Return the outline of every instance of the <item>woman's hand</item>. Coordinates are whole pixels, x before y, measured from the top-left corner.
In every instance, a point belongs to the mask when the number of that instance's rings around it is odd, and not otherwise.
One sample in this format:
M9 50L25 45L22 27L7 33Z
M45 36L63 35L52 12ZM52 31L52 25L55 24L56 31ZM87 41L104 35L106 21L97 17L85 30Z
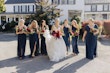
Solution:
M82 38L83 43L85 40L85 38Z

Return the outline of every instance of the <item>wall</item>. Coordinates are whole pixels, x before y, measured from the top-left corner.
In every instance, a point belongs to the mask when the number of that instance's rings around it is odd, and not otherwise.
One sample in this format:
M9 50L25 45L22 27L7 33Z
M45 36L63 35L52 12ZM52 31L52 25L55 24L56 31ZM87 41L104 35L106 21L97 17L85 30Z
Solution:
M16 5L16 6L20 5L18 6L27 5L33 5L35 4L33 3L25 3L27 4L6 4L6 12L8 13L12 12L13 13L14 12L13 7ZM35 7L36 6L34 6L34 7Z
M64 15L59 18L63 21L64 19L68 19L68 10L74 10L81 11L82 16L81 14L82 21L84 18L84 0L76 0L76 4L74 5L60 5L62 4L58 5L58 8L62 10L64 10L60 13ZM61 3L61 2L60 1L60 3Z

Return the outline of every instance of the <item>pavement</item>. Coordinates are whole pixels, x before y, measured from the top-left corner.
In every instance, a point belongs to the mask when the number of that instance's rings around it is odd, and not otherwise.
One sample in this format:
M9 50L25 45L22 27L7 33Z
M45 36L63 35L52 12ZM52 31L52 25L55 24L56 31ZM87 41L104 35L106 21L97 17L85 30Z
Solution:
M79 41L79 45L78 45L80 53L78 56L72 56L70 55L68 56L64 59L58 62L53 62L49 61L49 60L48 56L38 56L34 58L31 58L31 59L27 57L23 60L18 60L16 56L17 48L17 38L15 34L11 33L0 33L0 73L110 73L110 40L108 39L103 38L101 41L98 41L98 57L94 58L93 60L89 60L85 58L85 46L83 42ZM29 55L30 52L29 47L29 42L27 39L26 48L26 55Z

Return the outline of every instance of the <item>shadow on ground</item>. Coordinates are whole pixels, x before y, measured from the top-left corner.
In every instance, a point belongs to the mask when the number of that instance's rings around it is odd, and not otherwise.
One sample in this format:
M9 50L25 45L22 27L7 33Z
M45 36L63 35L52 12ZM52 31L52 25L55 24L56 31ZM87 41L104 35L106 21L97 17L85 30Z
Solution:
M17 40L17 35L16 35L13 33L4 33L0 34L0 42L5 42Z
M14 67L15 66L17 71L15 72L20 73L33 73L45 70L49 70L52 69L52 66L57 63L59 63L66 60L67 59L72 58L72 56L66 58L59 62L53 62L49 61L48 57L46 56L38 56L38 57L31 59L27 58L23 60L18 60L17 58L13 58L5 60L0 61L0 68L10 67ZM81 60L70 65L65 68L63 67L60 69L54 72L55 73L74 73L76 70L84 65L90 61L88 60L84 58L85 59L81 59Z
M70 65L65 67L66 66L64 66L58 70L57 70L53 73L76 73L77 70L88 63L90 60L89 60L85 58L82 59Z
M54 62L50 62L47 57L41 56L31 59L27 58L23 60L18 60L17 58L13 58L1 61L0 62L0 68L11 67L15 66L17 71L15 72L20 73L34 73L38 71L46 70L51 69L53 64L56 64Z

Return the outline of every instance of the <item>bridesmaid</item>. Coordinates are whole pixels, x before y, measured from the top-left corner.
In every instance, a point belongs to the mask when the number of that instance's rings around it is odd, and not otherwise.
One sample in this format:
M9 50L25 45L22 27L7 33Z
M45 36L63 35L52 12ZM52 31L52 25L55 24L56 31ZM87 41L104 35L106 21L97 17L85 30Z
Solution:
M22 19L21 18L18 24L18 26L16 26L16 33L18 36L18 40L17 53L18 57L21 61L22 58L23 60L25 56L25 52L26 40L26 30L27 28L24 24L25 21Z
M93 19L89 19L89 23L85 28L85 29L82 40L83 41L87 42L86 43L86 58L91 59L91 60L98 55L96 53L97 47L97 35L99 31L98 32L98 28L96 24L94 24L94 20Z
M71 26L72 24L71 29L70 33L72 34L72 43L73 53L74 55L78 55L79 53L78 46L77 42L78 43L79 30L79 27L76 20L73 20Z
M39 35L38 24L36 20L33 20L30 25L28 29L27 29L30 34L29 35L29 41L31 53L30 52L30 57L32 57L32 58L38 55L39 49L38 51L38 46L37 42L38 44ZM37 54L35 54L36 52L37 50Z
M42 21L40 29L41 39L41 54L43 55L47 55L46 45L45 41L45 37L43 35L46 29L48 29L48 25L47 27L46 22L47 21L43 20Z
M63 25L62 24L64 34L63 38L65 42L67 50L67 55L68 53L68 51L70 47L70 33L69 35L70 31L70 25L68 24L68 20L66 18Z

